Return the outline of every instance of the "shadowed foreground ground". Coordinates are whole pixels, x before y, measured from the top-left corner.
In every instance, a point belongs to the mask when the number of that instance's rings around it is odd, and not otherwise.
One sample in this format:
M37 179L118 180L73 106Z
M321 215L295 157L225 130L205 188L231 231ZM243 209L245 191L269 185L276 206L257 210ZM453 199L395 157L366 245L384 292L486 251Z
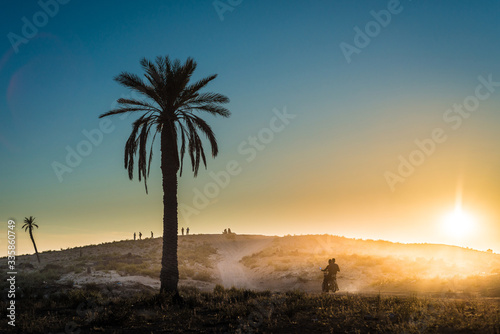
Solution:
M18 301L16 329L19 333L237 333L449 333L487 333L498 334L500 330L500 311L498 299L458 299L381 296L308 294L296 291L284 293L258 292L241 289L228 289L218 286L211 292L201 292L193 288L181 288L182 304L176 305L169 296L160 297L150 288L144 287L129 291L128 296L124 296L115 286L90 284L81 289L69 288L57 291L47 291L45 297L35 299L25 298ZM6 321L2 321L0 332L8 330ZM7 305L2 303L2 309Z

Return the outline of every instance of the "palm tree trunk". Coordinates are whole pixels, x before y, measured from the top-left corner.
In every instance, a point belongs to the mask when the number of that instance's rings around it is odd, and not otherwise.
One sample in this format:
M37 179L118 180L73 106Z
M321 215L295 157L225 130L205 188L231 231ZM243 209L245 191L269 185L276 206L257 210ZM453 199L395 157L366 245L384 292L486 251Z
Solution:
M179 278L177 254L178 237L177 192L177 173L178 167L177 146L175 132L173 127L164 126L161 133L161 163L162 177L164 214L163 219L163 243L162 266L160 276L161 287L160 288L160 293L167 292L177 292L177 287Z
M35 251L38 262L39 264L40 262L39 255L37 249L36 244L33 237L32 233L32 229L29 230L30 237L34 246Z

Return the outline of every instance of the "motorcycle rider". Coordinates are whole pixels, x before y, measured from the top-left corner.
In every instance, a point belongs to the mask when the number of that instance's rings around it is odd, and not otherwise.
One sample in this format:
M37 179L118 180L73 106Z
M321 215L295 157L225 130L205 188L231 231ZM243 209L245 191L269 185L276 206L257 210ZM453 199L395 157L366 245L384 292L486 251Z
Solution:
M339 290L336 280L336 276L337 272L341 272L340 271L339 265L335 263L335 258L333 258L328 260L328 266L324 269L321 270L325 273L323 285L323 290L327 292L329 291L329 286L331 285L333 289L333 293Z

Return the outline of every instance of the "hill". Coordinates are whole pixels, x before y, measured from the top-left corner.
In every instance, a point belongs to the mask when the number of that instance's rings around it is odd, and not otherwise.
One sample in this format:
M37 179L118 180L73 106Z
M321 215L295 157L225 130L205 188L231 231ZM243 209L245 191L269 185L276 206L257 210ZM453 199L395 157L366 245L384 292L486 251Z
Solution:
M499 255L443 245L406 245L383 241L359 240L327 235L289 236L230 235L193 235L179 237L180 301L167 295L158 295L162 238L133 241L122 241L42 253L40 266L33 255L19 256L17 260L16 295L16 331L24 333L145 333L168 332L231 333L324 333L328 332L371 333L496 333L500 330ZM320 294L322 275L318 268L334 255L342 270L339 278L340 292L335 294ZM0 308L10 307L6 299L7 281L0 284L3 291ZM13 329L4 320L0 325L0 333ZM1 269L7 269L3 258Z
M181 286L198 288L202 291L211 291L218 284L227 288L234 287L258 290L287 291L295 289L307 292L320 292L322 274L318 267L326 266L328 258L335 257L341 269L338 279L341 293L349 292L407 294L417 293L500 297L500 255L452 246L428 244L404 244L381 241L354 239L328 235L314 235L275 237L271 236L230 234L232 235L192 235L179 237L179 265ZM40 266L33 255L18 256L17 261L20 278L32 282L44 282L79 287L89 283L102 284L114 284L124 286L144 285L154 290L159 288L159 279L162 238L127 240L56 251L43 252L39 255L42 261ZM3 260L0 269L7 269Z

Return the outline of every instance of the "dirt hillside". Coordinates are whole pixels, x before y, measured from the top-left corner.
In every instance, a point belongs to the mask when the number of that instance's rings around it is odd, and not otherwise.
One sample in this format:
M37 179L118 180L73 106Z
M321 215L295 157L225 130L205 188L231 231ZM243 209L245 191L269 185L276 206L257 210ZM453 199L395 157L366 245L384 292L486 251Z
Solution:
M218 284L228 288L233 287L260 290L284 291L296 289L312 293L320 292L322 277L320 267L325 267L329 258L335 257L341 269L338 279L341 293L419 293L500 297L500 255L452 246L420 244L400 244L383 241L363 240L326 235L288 236L232 235L192 235L179 237L179 261L180 285L195 287L203 291L211 290ZM39 280L43 284L63 284L67 286L80 287L86 284L110 284L114 286L132 287L138 284L147 286L153 290L159 289L159 277L161 257L161 238L134 241L129 240L40 253L41 265L33 255L18 256L17 262L20 276L33 281Z

